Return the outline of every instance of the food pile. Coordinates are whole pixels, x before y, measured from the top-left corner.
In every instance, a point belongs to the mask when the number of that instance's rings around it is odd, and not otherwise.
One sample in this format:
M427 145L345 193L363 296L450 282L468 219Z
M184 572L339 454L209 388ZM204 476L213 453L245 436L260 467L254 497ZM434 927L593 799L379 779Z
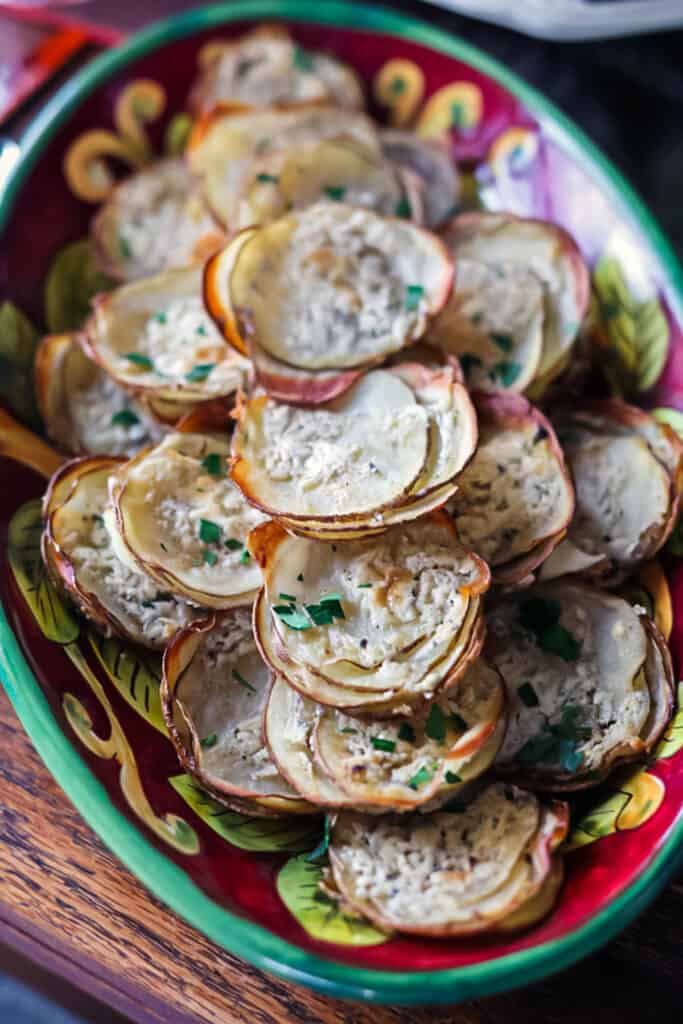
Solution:
M43 556L53 578L99 629L164 652L162 697L168 729L181 764L212 796L234 810L255 816L326 815L328 862L321 885L345 910L386 930L438 936L521 928L548 914L560 891L568 806L558 795L597 784L615 767L652 750L673 712L672 668L668 649L653 621L614 589L664 545L677 517L683 478L683 446L668 426L614 398L561 404L557 382L571 365L589 301L589 273L573 240L555 224L461 206L460 175L445 146L378 125L364 112L364 91L354 72L332 56L302 50L283 29L269 27L205 48L189 102L195 119L186 154L137 171L114 189L91 221L100 267L120 284L98 297L80 331L44 339L36 363L36 387L50 437L71 458L53 477L44 500Z

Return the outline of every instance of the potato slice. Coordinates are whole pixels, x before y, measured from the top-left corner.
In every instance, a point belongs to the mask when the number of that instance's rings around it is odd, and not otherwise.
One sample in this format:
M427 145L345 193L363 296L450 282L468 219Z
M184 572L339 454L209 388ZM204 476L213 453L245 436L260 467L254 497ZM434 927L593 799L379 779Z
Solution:
M385 371L374 371L361 378L350 390L321 409L309 409L280 404L263 396L251 399L239 409L239 418L233 441L233 478L251 503L272 515L286 515L289 521L305 520L311 516L337 525L362 513L371 513L399 500L420 476L428 454L428 419L412 392L398 377Z
M374 818L341 811L333 827L329 851L333 880L346 905L382 928L417 935L466 935L493 929L540 891L554 864L553 854L566 832L568 817L565 805L543 808L532 794L500 783L491 783L457 814L444 811L427 816L414 814L399 818Z
M664 544L677 520L682 484L683 444L668 426L657 421L644 411L617 400L593 402L557 415L557 427L573 474L576 490L576 510L565 541L543 567L542 578L548 579L571 573L617 577L630 571L640 562L653 556Z
M483 557L490 564L495 582L509 584L522 582L548 556L565 535L574 510L574 491L559 443L548 420L523 397L500 393L488 395L480 392L475 398L479 424L479 445L473 458L458 479L458 491L445 507L455 520L461 540Z
M341 138L311 142L296 149L287 148L272 154L267 160L256 160L241 203L236 227L266 224L292 210L300 210L326 200L368 209L387 216L404 216L408 206L403 178L395 167L358 142ZM412 220L419 222L420 206L409 214Z
M434 236L406 221L388 218L341 203L326 202L286 216L256 231L241 249L232 268L229 285L230 308L235 312L240 334L250 348L256 346L284 364L306 370L341 370L373 365L422 336L429 320L441 310L451 289L453 267L443 244Z
M158 400L183 404L200 402L233 394L246 381L250 363L226 344L204 309L202 298L201 272L200 268L183 268L169 271L119 288L95 301L93 313L85 327L84 343L87 354L121 385L139 395L148 395Z
M422 139L412 132L396 130L383 130L380 136L383 154L400 168L416 176L420 184L420 191L424 212L424 221L427 227L436 228L453 217L460 192L459 176L456 165L446 145L435 141Z
M159 588L158 583L143 572L132 569L117 557L103 517L108 504L108 483L111 475L121 467L121 459L95 457L75 460L65 464L52 479L46 496L43 553L49 569L57 577L83 613L107 634L116 633L146 647L162 648L175 633L205 613L202 609L189 604L180 597Z
M249 111L229 105L220 105L198 121L189 140L188 155L190 167L200 179L203 193L213 213L223 225L234 230L240 221L240 204L253 176L255 162L284 159L284 153L305 145L326 140L343 138L360 143L369 152L381 159L381 149L376 127L366 115L355 111L316 106L298 109Z
M219 799L235 797L256 802L272 810L287 813L316 813L314 808L302 800L279 773L263 743L261 720L270 683L270 672L258 653L251 629L251 609L245 608L228 611L194 624L177 635L165 652L161 693L164 716L181 765L206 789Z
M199 73L190 93L190 105L193 112L210 111L216 104L227 102L255 108L326 102L345 107L361 109L364 104L363 90L356 73L347 65L332 56L315 51L309 51L296 44L284 26L272 24L260 26L235 40L210 40L199 53Z
M229 455L228 435L171 433L155 448L143 452L120 469L112 480L111 494L115 515L114 526L122 555L144 570L161 585L207 607L224 608L250 604L261 582L260 569L246 553L245 542L250 531L264 521L264 516L248 504L228 476L225 469Z
M73 455L133 455L143 447L160 440L164 431L162 424L150 414L142 403L136 401L83 352L76 333L46 335L36 350L34 369L36 396L47 434L62 450Z
M504 724L501 720L504 704L504 693L498 673L479 658L469 668L457 688L431 706L426 718L412 719L362 720L331 709L324 710L317 720L312 736L316 762L355 805L373 805L400 810L415 808L443 792L453 794L483 771L492 761L504 735Z
M573 239L559 226L544 221L519 218L507 213L472 212L456 216L442 235L460 267L464 264L466 274L475 269L468 262L482 264L500 276L501 287L505 289L507 276L527 275L528 281L522 285L520 276L515 292L524 296L530 312L532 290L531 277L541 283L543 294L543 331L542 352L533 376L535 381L530 393L536 397L565 366L587 309L590 295L589 274L585 263ZM503 330L504 324L496 319L495 329L501 354L499 370L494 375L494 387L521 387L517 382L529 377L527 360L507 357L516 349L516 329ZM456 278L456 304L458 289L465 287L467 298L466 309L470 317L482 314L482 324L485 316L495 316L491 302L484 302L481 309L473 307L474 299L461 278ZM489 277L482 279L487 288L492 286ZM528 379L523 388L528 391L533 382ZM512 328L518 322L510 315ZM492 329L488 334L495 343ZM527 349L531 343L527 334ZM480 379L476 386L484 386ZM515 293L510 291L511 301Z
M272 612L272 627L293 663L306 667L334 684L370 691L402 690L417 686L431 668L447 655L465 620L470 603L488 588L488 573L483 563L459 544L447 517L435 517L389 531L379 537L336 545L321 544L289 535L271 522L250 537L250 548L263 570L266 599ZM335 596L325 607L326 595Z
M99 264L106 273L120 281L131 281L206 258L211 248L219 248L223 235L197 188L197 180L181 156L161 160L129 176L114 188L93 219L91 231Z
M615 764L640 756L652 747L666 725L671 711L673 684L665 646L650 622L623 599L583 586L561 583L539 586L496 604L489 613L486 655L501 672L508 692L509 728L495 767L543 789L577 789L598 782Z

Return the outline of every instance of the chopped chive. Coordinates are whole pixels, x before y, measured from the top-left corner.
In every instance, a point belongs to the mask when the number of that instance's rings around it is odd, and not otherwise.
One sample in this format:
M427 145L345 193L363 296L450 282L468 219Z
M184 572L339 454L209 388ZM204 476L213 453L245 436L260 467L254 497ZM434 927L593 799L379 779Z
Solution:
M458 358L465 377L468 377L474 367L482 367L482 361L478 356L468 353L464 353Z
M341 602L342 600L342 595L336 592L324 595L320 599L320 603Z
M280 600L288 601L296 603L297 599L295 596L285 593L281 592L278 596Z
M396 205L394 210L395 216L400 217L410 218L412 214L412 211L410 203L407 198L403 197Z
M239 560L241 564L246 564L250 561L251 557L250 552L245 548L242 552Z
M277 184L279 180L277 176L264 172L256 174L256 178L257 182L262 183L268 183Z
M198 364L194 366L190 372L185 375L185 379L189 382L199 382L204 381L215 367L217 363L208 363L206 364Z
M297 581L302 582L304 581L304 578L302 573L299 573L297 576Z
M358 730L353 728L347 727L341 729L341 733L344 734L357 734Z
M450 712L448 716L448 720L453 727L462 731L466 731L470 728L464 718L456 712Z
M160 548L165 552L167 552L167 548L163 542L160 542Z
M153 361L148 356L135 352L123 353L123 357L131 363L143 369L152 370L154 369Z
M111 421L111 426L118 426L129 427L139 423L139 418L131 409L122 409L113 415Z
M119 249L124 259L128 260L132 258L133 253L129 242L127 238L122 235L118 236Z
M219 542L221 537L221 529L219 525L212 521L200 518L199 533L199 538L205 543L210 544Z
M94 514L93 513L92 518L94 522L100 525L104 525L104 520L102 515L98 514Z
M234 551L242 549L244 547L243 543L238 540L234 538L227 538L224 542L224 546L229 550Z
M337 201L343 200L346 192L346 188L339 186L329 186L324 188L325 194L331 199Z
M241 685L255 694L257 692L255 687L242 676L240 672L236 669L232 669L232 677Z
M471 315L470 319L473 324L478 324L482 321L483 317L483 313L479 311Z
M374 749L386 752L393 752L396 747L396 743L394 741L379 737L372 737L371 742Z
M223 476L223 457L217 453L210 453L205 456L201 463L201 467L209 474L215 476Z
M428 737L442 743L446 736L447 723L446 718L442 710L438 704L432 704L425 727L425 732Z
M307 615L289 605L279 605L273 607L273 611L282 621L287 626L292 629L300 631L311 629L313 624Z
M208 736L200 740L200 747L207 749L211 748L216 745L217 741L217 733L213 733Z
M208 333L206 327L202 324L201 324L197 326L195 334L202 336L207 336Z
M490 372L492 379L498 379L499 383L504 387L510 387L518 378L522 370L521 364L513 361L502 361L494 364Z
M406 311L414 311L418 309L420 301L424 293L424 288L419 285L409 285L406 288L405 305Z
M167 315L163 312L158 312L153 315L152 319L157 322L161 324L166 324L167 320Z
M432 779L433 773L430 769L423 765L409 781L408 784L411 789L416 790Z
M412 743L415 742L415 732L412 726L406 722L402 722L398 731L398 738L404 741Z
M523 682L517 689L517 693L522 703L527 707L537 707L539 703L538 697L534 688L529 682Z
M449 771L445 771L445 779L448 784L452 784L457 783L462 781L461 777L456 773Z
M294 66L300 69L300 70L309 71L313 70L314 65L312 56L303 48L300 46L294 46L293 61Z
M371 583L363 583L358 585L359 590L360 589L365 589L372 588L373 584Z
M218 559L216 552L208 548L203 551L203 558L204 562L210 566L215 565Z
M510 336L506 334L491 332L490 336L492 341L503 351L507 353L511 352L514 347L514 339Z

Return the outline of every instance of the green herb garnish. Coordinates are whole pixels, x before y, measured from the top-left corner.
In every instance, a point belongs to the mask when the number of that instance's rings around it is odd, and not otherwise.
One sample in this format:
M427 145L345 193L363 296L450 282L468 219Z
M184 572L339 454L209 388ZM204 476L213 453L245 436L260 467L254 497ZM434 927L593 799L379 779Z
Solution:
M527 741L517 754L517 759L525 763L558 762L565 771L572 773L577 771L583 760L583 756L576 748L579 741L586 739L591 736L591 730L578 724L577 719L580 713L580 708L566 703L561 710L560 723L553 725L549 725L543 732Z
M208 333L205 326L201 324L197 326L195 333L198 335L205 337Z
M210 544L219 542L221 537L221 529L219 525L212 521L201 518L199 522L199 538L205 543Z
M249 551L245 548L242 553L239 560L241 564L246 564L251 560L251 555Z
M238 540L234 538L227 538L224 542L224 546L229 550L234 551L239 550L243 548L243 543Z
M450 771L445 771L445 781L449 784L454 784L462 781L461 777L457 774Z
M345 727L340 730L342 734L357 734L358 730L349 727Z
M257 692L255 687L244 678L238 670L232 668L232 677L241 685L253 693Z
M431 780L433 776L433 772L426 766L422 766L410 780L409 779L408 785L411 789L416 790Z
M522 626L533 634L539 647L548 653L554 654L569 662L577 661L581 650L581 645L569 630L560 624L561 606L558 600L533 597L522 602L519 612L519 620Z
M511 361L502 361L493 365L490 372L491 378L498 381L504 387L510 387L517 379L522 371L522 367L519 363Z
M215 565L218 559L216 552L208 548L203 551L203 561L210 566Z
M166 324L167 320L167 315L163 312L158 312L153 315L152 319L157 322L161 324Z
M373 583L363 583L358 585L358 589L365 589L372 588Z
M208 363L206 364L198 364L194 366L190 372L185 375L185 379L189 382L199 382L204 381L215 367L217 363Z
M534 688L529 682L523 682L517 689L517 693L522 703L527 707L531 708L539 705L538 697Z
M343 200L346 192L346 188L339 186L329 186L324 188L324 193L331 199L337 201Z
M93 514L92 516L92 520L99 525L103 525L104 524L104 520L102 515L98 514Z
M118 239L119 247L120 252L123 258L127 260L131 259L133 254L129 241L123 235L119 235Z
M491 332L490 336L492 341L503 351L507 353L511 352L514 347L514 339L506 334Z
M437 704L432 704L425 726L425 732L428 737L442 743L446 738L447 723L446 718L442 710Z
M279 180L278 177L268 173L263 172L256 175L256 181L260 183L268 183L277 184Z
M450 712L448 716L448 721L453 727L462 731L467 731L469 728L468 724L462 716L456 712Z
M148 356L135 352L123 353L123 358L142 369L153 370L154 366L153 361Z
M400 726L398 732L398 738L404 741L412 743L415 742L416 737L414 729L409 723L403 722Z
M302 582L304 581L304 578L302 573L299 573L297 576L297 581Z
M279 593L278 597L282 600L290 602L296 603L297 599L295 596L285 593Z
M313 70L314 65L312 56L303 48L299 46L294 46L293 61L294 66L302 70L309 71Z
M211 748L215 746L217 742L217 733L213 733L208 736L200 740L200 747L207 749Z
M464 353L458 357L465 377L469 376L473 368L482 366L482 360L475 355L468 353Z
M223 457L217 453L210 453L205 456L201 463L201 467L209 474L215 476L223 476L224 472Z
M412 214L412 211L410 203L407 198L403 197L396 205L394 212L396 217L401 217L410 218Z
M287 626L292 629L300 631L306 630L312 628L312 623L308 616L291 605L279 605L273 607L273 611L282 621Z
M405 305L406 311L414 311L418 309L420 301L424 293L424 288L419 285L409 285L406 288Z
M139 418L131 409L122 409L113 415L111 421L111 426L116 426L129 427L139 423Z
M396 745L395 741L394 741L379 737L372 737L371 742L373 748L380 751L389 752L395 751Z

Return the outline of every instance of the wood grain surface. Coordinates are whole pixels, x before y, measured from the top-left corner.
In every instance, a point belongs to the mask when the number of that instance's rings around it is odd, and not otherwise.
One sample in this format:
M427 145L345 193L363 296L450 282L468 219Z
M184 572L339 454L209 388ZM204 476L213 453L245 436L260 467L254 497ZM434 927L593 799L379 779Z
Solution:
M678 1018L683 1000L683 880L673 884L644 917L605 950L583 964L526 990L451 1009L399 1010L356 1005L328 999L271 978L231 956L190 928L159 903L118 863L86 825L51 778L23 732L4 693L0 692L0 941L137 1022L160 1024L212 1024L298 1022L305 1024L494 1024L598 1021L602 1024L656 1021L661 1024Z

